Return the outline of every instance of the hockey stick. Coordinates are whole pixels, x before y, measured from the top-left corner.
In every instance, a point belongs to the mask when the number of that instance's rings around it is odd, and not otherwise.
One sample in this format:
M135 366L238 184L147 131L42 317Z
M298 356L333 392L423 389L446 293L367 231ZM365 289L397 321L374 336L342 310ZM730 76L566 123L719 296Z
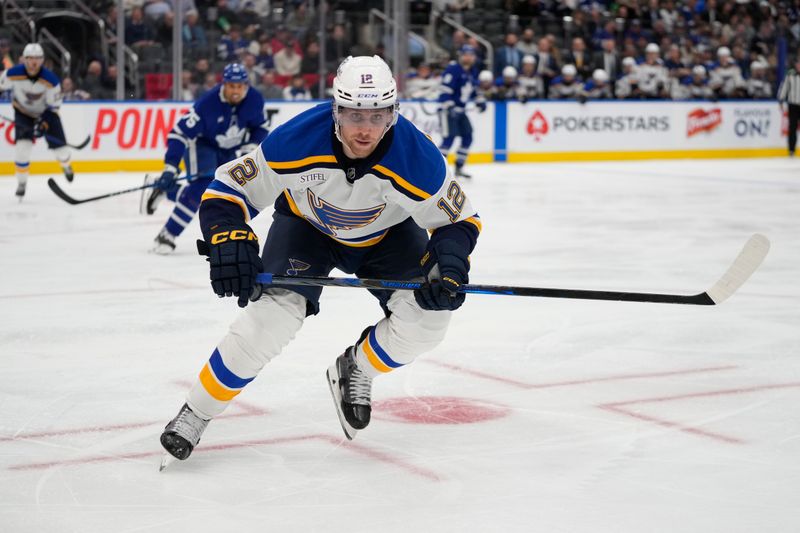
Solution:
M76 199L65 192L51 176L47 181L48 186L59 198L72 205L76 205L99 200L155 187L155 183L135 187L82 199ZM193 175L176 178L176 181L185 180L191 180L209 176L208 175Z
M91 140L91 135L87 135L87 136L81 143L77 144L72 144L64 140L65 145L76 150L81 150L87 146ZM57 138L43 132L39 135L34 137L44 136L48 141L53 142L59 143L62 141ZM15 123L15 120L0 114L0 118L10 123Z
M459 292L479 294L525 296L593 300L602 300L700 305L713 305L720 304L732 295L752 274L762 262L770 247L769 239L760 234L754 234L747 242L733 263L718 281L705 292L689 295L565 289L466 284L461 286ZM335 286L374 289L403 290L413 290L421 288L426 284L420 282L391 280L322 277L285 276L263 273L258 275L256 281L264 285L284 285Z

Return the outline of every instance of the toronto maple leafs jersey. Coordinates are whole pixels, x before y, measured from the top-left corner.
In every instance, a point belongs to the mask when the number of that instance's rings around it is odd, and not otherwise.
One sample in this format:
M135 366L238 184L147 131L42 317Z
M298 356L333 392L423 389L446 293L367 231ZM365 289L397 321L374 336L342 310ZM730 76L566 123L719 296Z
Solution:
M12 105L23 114L36 118L40 116L46 110L58 111L62 102L60 82L58 76L48 69L42 67L37 75L29 76L23 64L18 64L0 73L0 92L12 89Z
M183 156L188 143L193 141L205 146L232 153L243 144L258 144L268 135L267 120L264 113L264 100L258 91L250 87L241 102L234 106L226 102L223 97L223 86L221 83L201 96L186 115L182 116L167 136L167 151L164 159L167 164L177 167Z
M457 110L463 111L467 103L476 97L476 86L477 70L474 66L467 70L458 62L453 61L448 64L442 76L442 80L440 88L440 94L438 99L443 108L453 108Z
M246 221L273 204L276 210L301 218L338 243L353 247L371 246L380 242L392 227L412 217L416 224L441 235L450 230L471 252L480 231L481 222L468 198L448 168L442 155L432 140L403 117L388 131L371 156L364 159L350 160L343 154L341 144L334 135L331 103L324 103L306 111L274 130L259 148L218 168L214 180L203 195L200 211L201 225L207 239L214 227Z

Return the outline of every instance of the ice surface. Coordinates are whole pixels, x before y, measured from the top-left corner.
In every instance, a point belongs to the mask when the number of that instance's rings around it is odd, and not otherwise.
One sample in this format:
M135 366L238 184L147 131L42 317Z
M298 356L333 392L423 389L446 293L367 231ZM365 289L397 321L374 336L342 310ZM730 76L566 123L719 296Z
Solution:
M329 363L382 313L366 291L327 287L319 316L308 319L294 342L211 424L193 457L159 474L159 432L181 406L185 392L238 310L233 299L218 300L208 288L206 263L194 253L196 221L178 241L177 255L163 258L146 252L169 211L164 204L152 218L139 215L137 194L71 207L48 191L44 177L31 177L24 203L15 202L13 177L0 179L0 532L218 532L222 531L419 532L793 532L800 526L800 161L785 159L470 166L475 178L464 185L485 223L470 273L474 283L696 294L715 283L753 232L767 234L773 245L763 265L738 292L718 308L472 295L455 315L445 343L413 364L376 380L374 422L350 444L341 432L323 376ZM63 187L78 198L139 185L140 174L79 175ZM254 222L258 234L265 235L270 219L266 212Z

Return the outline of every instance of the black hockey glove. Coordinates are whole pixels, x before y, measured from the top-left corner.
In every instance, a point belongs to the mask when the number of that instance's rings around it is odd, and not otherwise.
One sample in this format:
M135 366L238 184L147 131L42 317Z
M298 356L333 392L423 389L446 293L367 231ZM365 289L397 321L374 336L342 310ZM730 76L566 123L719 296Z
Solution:
M468 283L469 262L462 247L450 240L442 240L430 247L421 260L421 266L426 280L428 284L422 288L415 290L414 295L417 302L424 310L454 310L460 307L465 299L465 293L458 292L458 288L462 285Z
M41 116L34 119L33 130L32 134L34 138L39 138L45 136L45 130L47 129L47 125L44 121L43 117Z
M259 248L257 236L247 224L232 226L216 227L208 242L197 240L198 252L202 255L206 255L210 264L210 277L212 288L218 297L233 296L238 297L238 305L243 308L247 306L252 291L256 283L256 277L258 273L263 272L263 266L259 253Z

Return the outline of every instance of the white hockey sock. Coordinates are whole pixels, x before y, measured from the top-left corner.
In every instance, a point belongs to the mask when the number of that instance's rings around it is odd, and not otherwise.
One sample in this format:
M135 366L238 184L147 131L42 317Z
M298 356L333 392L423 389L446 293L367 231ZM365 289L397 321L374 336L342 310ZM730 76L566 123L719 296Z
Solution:
M18 182L23 185L26 184L29 176L30 156L33 145L32 141L27 139L17 140L15 147L15 172Z
M71 158L71 150L66 146L60 146L62 147L55 148L54 151L56 158L64 169L68 168L70 164Z

